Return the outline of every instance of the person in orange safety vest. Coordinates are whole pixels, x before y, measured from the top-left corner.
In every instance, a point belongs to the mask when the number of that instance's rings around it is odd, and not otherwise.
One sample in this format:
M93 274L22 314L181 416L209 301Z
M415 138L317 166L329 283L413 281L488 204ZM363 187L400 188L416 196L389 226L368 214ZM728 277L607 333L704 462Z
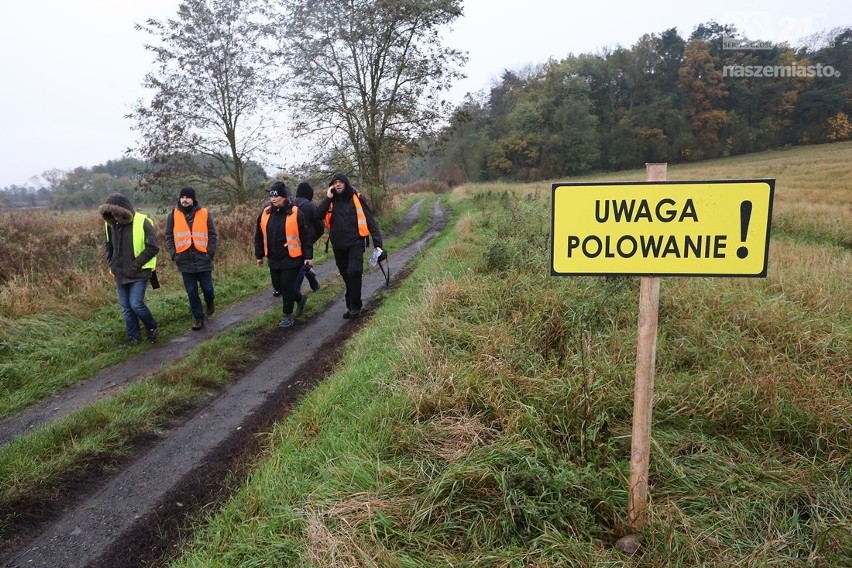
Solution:
M382 236L378 224L369 207L365 198L352 187L346 175L341 173L335 173L325 196L317 206L317 215L325 220L337 267L346 287L345 297L347 310L343 315L343 319L354 319L359 316L362 308L361 292L363 273L363 257L371 235L374 247L378 249L383 248ZM383 251L378 259L384 261L387 257L387 253Z
M194 322L192 329L198 331L204 327L205 315L198 290L200 286L206 306L206 316L211 316L215 310L215 294L212 275L218 240L213 216L207 208L201 206L197 200L194 188L185 187L180 190L177 206L169 213L166 223L165 234L166 248L182 276Z
M313 265L313 249L314 237L311 219L292 202L290 188L283 182L272 183L268 191L270 204L264 207L257 218L254 238L255 256L258 266L262 266L267 257L273 288L279 292L282 299L283 317L278 327L286 328L294 326L293 312L295 303L297 316L303 312L308 297L300 291L296 291L295 284L299 272L305 267L309 270Z

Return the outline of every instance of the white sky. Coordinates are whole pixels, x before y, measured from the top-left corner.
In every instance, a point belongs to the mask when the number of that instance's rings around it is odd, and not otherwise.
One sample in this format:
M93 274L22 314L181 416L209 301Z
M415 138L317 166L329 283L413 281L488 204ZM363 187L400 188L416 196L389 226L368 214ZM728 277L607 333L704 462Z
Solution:
M127 115L135 101L148 95L140 85L145 75L152 67L152 56L142 47L150 38L132 27L150 18L164 19L175 16L180 0L5 0L0 21L0 111L2 115L0 143L0 187L29 184L31 178L51 169L69 170L79 166L89 167L119 158L136 139ZM447 44L468 52L467 79L459 82L452 95L459 102L465 93L489 88L506 69L515 70L553 58L561 59L570 53L595 53L605 47L631 46L645 33L658 33L674 26L685 40L696 25L713 20L723 24L733 24L748 38L796 44L806 36L836 27L852 25L852 4L847 0L717 0L701 2L666 0L594 2L569 2L565 0L465 0L464 14L445 37Z

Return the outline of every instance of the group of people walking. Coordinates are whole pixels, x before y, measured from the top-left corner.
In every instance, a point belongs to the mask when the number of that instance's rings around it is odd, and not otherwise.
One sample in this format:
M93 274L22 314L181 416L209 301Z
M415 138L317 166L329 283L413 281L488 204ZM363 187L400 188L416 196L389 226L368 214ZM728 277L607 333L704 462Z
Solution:
M298 185L295 198L285 182L275 182L268 189L269 202L263 206L255 222L254 250L257 266L267 263L275 296L281 297L283 316L278 327L288 328L294 326L294 318L303 312L308 297L301 290L305 278L314 292L320 287L313 269L314 245L327 229L337 268L345 284L346 319L358 318L362 308L361 292L364 254L371 238L374 248L383 249L382 236L377 222L364 197L352 187L346 175L337 172L333 177L324 197L317 204L313 202L314 190L306 181ZM157 255L160 249L153 220L135 210L126 196L114 192L98 210L105 222L106 258L115 281L129 346L141 342L143 328L149 342L156 343L158 323L145 303L145 294L149 281L154 289L159 287L156 274ZM176 206L168 214L165 230L166 249L181 274L193 319L192 330L203 330L205 319L215 313L215 293L212 274L218 242L218 237L212 213L198 202L195 190L191 186L180 189ZM379 257L380 262L388 256L384 250Z

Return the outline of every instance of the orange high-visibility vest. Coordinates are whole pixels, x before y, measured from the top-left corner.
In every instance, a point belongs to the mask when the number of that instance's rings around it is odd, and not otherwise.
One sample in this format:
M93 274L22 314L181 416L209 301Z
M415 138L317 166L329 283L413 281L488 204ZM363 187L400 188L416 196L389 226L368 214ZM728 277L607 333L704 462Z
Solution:
M359 198L357 192L353 192L353 201L355 206L359 235L362 237L368 237L370 233L365 215ZM329 207L325 217L325 224L327 229L331 230L331 221L332 217L333 201L329 203Z
M174 241L177 253L180 253L190 248L193 243L197 250L203 253L207 253L208 237L207 227L208 221L208 212L206 208L201 208L196 211L194 217L191 232L186 220L185 216L179 208L175 208L173 216L174 225L173 229Z
M298 207L293 206L291 215L287 216L285 220L285 247L287 248L288 254L291 258L296 258L302 255L302 251L297 219L298 213ZM271 206L265 208L261 217L260 226L263 237L264 249L265 256L269 257L267 234L267 226L269 218L271 215Z

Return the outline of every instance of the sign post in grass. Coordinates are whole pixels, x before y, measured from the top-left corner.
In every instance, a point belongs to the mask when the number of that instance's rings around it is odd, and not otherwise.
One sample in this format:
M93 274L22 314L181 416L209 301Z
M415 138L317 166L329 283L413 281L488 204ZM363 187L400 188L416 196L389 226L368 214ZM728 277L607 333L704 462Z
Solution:
M648 163L645 182L554 183L552 187L552 220L551 275L640 275L640 292L628 506L628 522L636 532L644 527L647 512L653 394L660 283L660 276L717 276L766 277L771 214L775 179L667 182L667 164Z
M660 278L653 276L641 276L640 281L640 291L634 397L634 407L632 428L630 470L628 498L628 521L634 532L644 528L648 495L648 475L650 459L650 446L655 368ZM646 164L646 181L665 181L667 174L667 164Z

